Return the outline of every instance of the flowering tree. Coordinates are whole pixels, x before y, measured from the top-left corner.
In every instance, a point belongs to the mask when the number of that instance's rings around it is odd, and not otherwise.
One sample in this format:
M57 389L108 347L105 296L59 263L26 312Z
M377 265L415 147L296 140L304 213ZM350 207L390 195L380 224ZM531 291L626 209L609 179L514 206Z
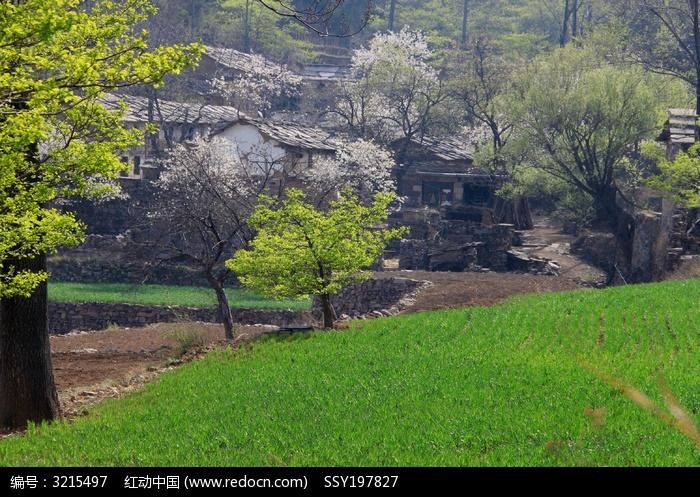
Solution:
M228 339L234 338L234 328L225 286L232 273L223 265L223 261L231 256L236 249L246 244L251 235L247 220L256 205L258 195L267 189L275 172L279 169L274 161L246 160L233 145L220 139L206 140L200 139L191 143L176 145L164 162L164 169L155 184L157 193L148 215L155 231L161 234L154 244L161 250L160 257L186 259L199 267L216 294L220 316Z
M333 111L355 134L365 137L373 137L385 143L401 138L410 139L421 138L437 128L445 116L444 105L448 97L439 74L430 64L434 54L428 45L423 34L405 28L397 33L379 33L371 40L369 47L356 50L353 55L351 69L355 80L346 82Z
M392 153L373 142L363 139L359 139L354 141L342 143L333 157L323 157L315 160L311 168L303 172L303 179L309 188L311 196L319 206L331 195L339 192L345 188L349 188L357 194L383 192L389 192L395 190L395 183L391 176L391 171L395 164Z
M265 116L271 109L276 101L283 99L290 99L298 96L301 83L301 77L279 65L273 64L260 55L248 55L247 57L250 63L246 72L238 74L233 79L215 78L211 81L212 90L223 97L227 104L245 112L257 113Z

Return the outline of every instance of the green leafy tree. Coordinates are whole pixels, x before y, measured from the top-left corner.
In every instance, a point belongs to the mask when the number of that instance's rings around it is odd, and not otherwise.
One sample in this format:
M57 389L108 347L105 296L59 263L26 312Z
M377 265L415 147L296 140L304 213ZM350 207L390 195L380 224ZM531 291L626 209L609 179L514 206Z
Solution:
M399 237L405 232L402 228L389 229L380 227L387 219L389 206L396 196L390 193L378 193L369 207L364 205L347 190L323 212L306 202L303 191L290 189L287 199L276 209L272 199L267 199L258 207L248 222L257 232L250 249L238 251L227 264L238 276L242 283L257 292L277 298L284 298L314 295L319 297L322 305L324 327L331 328L336 317L329 298L347 286L365 281L371 274L367 269L377 261L389 241Z
M696 143L686 152L680 152L673 161L667 160L660 148L655 144L648 144L645 151L648 156L657 159L658 174L650 178L648 182L650 186L672 193L678 201L690 208L700 208L700 143Z
M596 62L590 51L568 47L536 60L522 74L512 102L518 136L513 145L527 151L532 165L562 180L589 196L594 201L597 222L615 228L618 214L616 197L630 162L629 158L632 148L656 128L658 103L657 96L647 83L650 78L637 67L615 67Z
M0 425L4 427L22 427L28 422L54 419L59 410L51 366L47 326L46 255L60 246L75 245L82 240L83 227L73 215L56 208L56 201L75 196L99 196L110 190L109 180L117 177L122 168L116 152L127 148L140 140L139 132L124 130L120 113L109 112L99 103L104 91L139 84L160 84L166 74L180 72L200 50L197 46L171 46L149 50L146 41L147 33L137 26L155 11L148 0L95 1L67 0L0 1L0 211Z

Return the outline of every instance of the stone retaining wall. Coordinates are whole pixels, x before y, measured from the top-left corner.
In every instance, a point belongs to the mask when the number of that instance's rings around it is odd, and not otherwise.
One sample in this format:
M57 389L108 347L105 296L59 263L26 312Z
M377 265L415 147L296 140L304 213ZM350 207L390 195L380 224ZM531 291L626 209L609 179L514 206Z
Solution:
M219 322L216 309L203 309L169 306L150 306L130 304L53 302L49 303L49 326L51 334L64 334L74 330L102 330L113 324L122 327L140 327L159 322L194 321L211 322ZM429 282L403 278L376 278L346 289L331 299L338 317L345 315L350 317L387 315L396 314L412 304L412 297L431 284ZM313 311L274 310L254 309L232 309L234 322L247 325L258 324L276 325L281 327L314 325L320 315L320 305L315 301Z
M203 275L201 270L180 264L161 264L157 265L145 263L138 261L125 261L116 257L111 260L104 258L75 258L61 256L49 258L48 269L51 275L51 281L90 283L100 282L111 283L130 283L137 284L141 283L208 287L209 283Z
M361 284L346 289L331 298L331 302L338 317L344 316L355 317L368 315L372 316L397 314L412 303L411 298L423 289L430 286L429 282L405 278L372 278ZM321 312L320 302L315 298L314 305L314 315L320 318Z
M202 309L168 306L150 306L127 304L91 303L49 302L49 325L50 333L59 335L75 330L91 331L104 329L111 325L117 325L121 327L140 327L159 322L193 321L212 322L219 322L216 309ZM307 325L312 324L314 320L310 311L247 309L232 309L234 322L241 324L269 324L283 327Z

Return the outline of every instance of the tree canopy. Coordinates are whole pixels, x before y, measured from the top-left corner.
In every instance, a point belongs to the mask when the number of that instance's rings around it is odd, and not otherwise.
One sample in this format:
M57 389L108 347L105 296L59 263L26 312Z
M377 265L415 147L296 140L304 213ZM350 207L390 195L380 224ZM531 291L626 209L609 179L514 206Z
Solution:
M243 284L262 294L278 298L314 295L321 298L324 308L324 326L332 328L333 314L329 298L345 287L366 280L371 275L367 270L379 259L388 242L404 233L404 229L380 227L388 218L388 209L395 196L390 193L378 193L368 207L347 190L337 200L331 201L328 210L320 210L305 201L305 195L301 190L289 189L287 198L277 207L274 200L268 199L257 208L249 220L250 224L257 232L249 250L239 250L227 264L236 273Z
M61 246L78 244L82 237L82 225L73 215L60 208L60 203L68 197L104 195L123 167L116 153L139 141L141 132L125 130L121 112L108 112L99 101L104 92L139 84L161 85L166 74L179 72L192 63L201 51L199 46L164 46L149 50L146 31L139 26L155 11L149 0L96 1L66 0L0 1L0 200L0 400L0 427L23 427L29 422L54 419L59 409L52 373L48 337L46 279L46 254Z
M599 221L614 220L616 212L615 196L630 148L654 131L657 121L658 102L642 70L634 67L616 67L597 62L586 49L566 48L535 61L519 77L519 89L513 95L512 107L517 117L518 137L516 146L527 150L533 165L581 190L595 200Z
M127 0L123 3L97 2L89 12L83 9L83 2L76 0L27 0L21 3L0 2L0 152L0 296L27 295L46 277L46 273L17 270L10 261L52 251L61 245L76 245L81 239L82 227L73 215L57 208L51 203L68 197L98 195L105 192L104 181L117 177L123 166L116 153L143 139L138 132L124 129L120 113L109 112L101 105L100 98L105 90L146 83L159 84L165 75L181 71L199 51L198 47L171 46L148 50L144 33L135 27L154 11L146 0Z

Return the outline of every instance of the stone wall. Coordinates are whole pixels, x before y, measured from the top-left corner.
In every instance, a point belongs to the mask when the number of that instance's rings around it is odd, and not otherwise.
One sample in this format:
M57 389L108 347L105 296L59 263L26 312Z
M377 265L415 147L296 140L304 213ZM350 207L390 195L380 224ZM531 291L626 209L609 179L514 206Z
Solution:
M106 329L109 325L117 325L123 327L140 327L159 322L193 321L212 322L219 322L216 309L200 309L169 306L150 306L126 304L92 303L49 302L49 328L51 334L64 334L73 330L84 330L89 331ZM309 311L248 309L232 309L234 322L241 324L269 324L283 327L308 325L313 324L314 319Z
M388 277L390 278L373 278L366 281L361 284L350 287L333 296L331 300L336 314L339 318L344 315L349 317L389 315L397 314L412 303L411 299L419 292L431 284L429 282L405 278ZM320 303L317 298L314 303L314 316L321 317Z
M64 334L73 330L102 330L113 324L123 327L140 327L159 322L194 321L211 322L220 322L216 309L203 309L169 306L150 306L127 304L53 302L49 303L49 326L51 334ZM431 283L405 278L377 278L349 288L331 298L338 317L345 315L350 317L387 315L396 314L412 303L412 298ZM315 301L313 312L305 311L249 309L240 309L232 308L233 321L240 324L268 324L282 327L314 325L320 316L320 305Z
M51 274L51 280L56 281L90 283L99 282L139 284L143 283L208 287L209 284L199 269L180 264L164 263L157 264L139 261L131 261L125 260L113 252L107 251L106 255L112 255L111 259L103 257L80 257L64 255L49 258L48 269Z
M409 270L448 271L458 272L488 268L495 271L508 271L508 251L511 247L514 236L514 229L512 225L502 224L486 225L481 223L461 220L442 220L439 224L439 228L435 237L421 240L411 239L401 241L399 256L399 268Z
M119 181L124 197L101 202L95 202L91 200L76 200L69 205L69 210L75 212L77 217L85 223L89 234L117 235L127 230L143 225L144 217L154 195L155 188L152 182L131 178L120 178Z

